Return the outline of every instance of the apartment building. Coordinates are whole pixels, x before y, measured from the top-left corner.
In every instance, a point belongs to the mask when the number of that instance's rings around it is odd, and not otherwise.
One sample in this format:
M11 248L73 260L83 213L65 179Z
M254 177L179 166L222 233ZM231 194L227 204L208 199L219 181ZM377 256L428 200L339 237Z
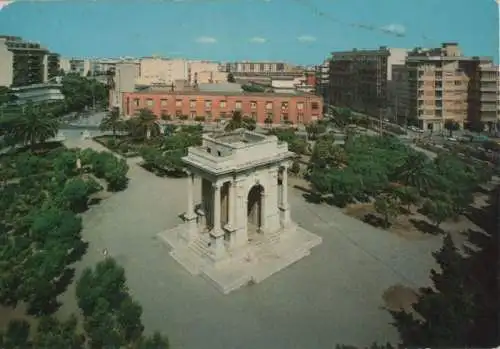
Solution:
M64 73L78 74L82 76L87 76L91 71L90 67L91 63L90 59L70 58L62 58L61 61L60 66Z
M110 93L109 97L110 107L116 107L120 109L121 113L124 113L121 109L122 103L122 99L123 93L135 91L137 78L139 78L140 70L138 65L132 62L133 63L120 63L115 66L114 70L114 74L110 82Z
M19 37L9 36L0 36L0 86L25 86L35 84L39 84L47 82L49 78L54 77L59 66L58 59L58 55L50 53L48 49L43 47L38 43L26 41Z
M326 105L329 105L328 93L329 83L329 60L325 60L323 63L314 67L315 81L315 93L323 98Z
M160 84L169 84L177 80L188 80L188 62L183 59L169 59L158 57L144 57L139 60L140 69L139 72L139 77L137 80L137 84L143 85Z
M322 98L311 94L290 94L254 93L211 91L153 91L137 91L123 94L122 101L122 107L125 115L131 116L136 115L143 108L149 109L159 117L163 115L178 116L185 115L193 121L197 116L203 116L207 122L231 118L233 111L240 111L245 116L251 117L260 124L264 124L267 118L271 119L275 125L288 121L294 124L304 124L317 120L322 117Z
M223 83L227 81L227 73L220 71L220 65L218 62L204 61L188 61L188 80L191 84L198 83Z
M399 103L399 110L407 114L410 119L418 120L419 126L424 129L438 131L443 130L446 119L453 119L463 126L469 121L479 119L486 123L495 123L498 118L498 71L491 58L464 56L457 43L444 43L440 48L426 49L416 48L408 54L405 65L398 66L395 70L397 90L396 96Z
M396 65L404 64L408 50L400 48L388 48L383 46L378 49L372 50L362 50L354 49L350 51L338 52L333 52L329 61L328 73L329 77L326 100L332 105L350 108L357 111L373 115L378 115L394 105L394 89L392 83L392 68Z

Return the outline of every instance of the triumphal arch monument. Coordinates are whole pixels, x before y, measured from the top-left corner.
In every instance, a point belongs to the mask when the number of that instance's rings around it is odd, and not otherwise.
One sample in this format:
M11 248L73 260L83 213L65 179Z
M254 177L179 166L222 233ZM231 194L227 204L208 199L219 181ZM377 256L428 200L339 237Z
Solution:
M188 174L186 185L187 205L182 224L158 235L171 249L170 255L192 274L202 276L213 283L222 293L228 293L250 283L257 283L306 256L310 254L310 249L322 242L320 237L305 230L291 220L287 186L288 178L288 169L295 154L289 151L287 143L278 141L277 137L263 135L242 129L231 132L203 135L202 146L189 148L187 156L183 158Z

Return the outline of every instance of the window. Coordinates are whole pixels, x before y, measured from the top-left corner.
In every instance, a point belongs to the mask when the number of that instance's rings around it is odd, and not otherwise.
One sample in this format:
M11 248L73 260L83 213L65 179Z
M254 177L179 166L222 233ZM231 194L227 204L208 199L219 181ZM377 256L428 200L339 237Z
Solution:
M161 99L160 103L161 107L166 107L167 105L167 100L165 99Z
M225 100L221 100L219 104L220 104L220 108L226 108L227 106L227 102Z
M212 101L210 100L205 100L205 109L211 109L212 107Z
M459 80L455 80L454 83L455 86L460 86L461 85L461 81Z
M300 111L304 109L304 103L302 102L298 102L297 105L297 110L301 110Z
M223 119L227 117L227 116L226 112L220 112L220 118Z
M251 114L251 118L256 121L257 121L257 113L256 112L252 112Z
M190 100L189 105L189 106L191 109L195 109L196 107L196 100Z
M319 103L317 102L312 102L311 104L311 108L314 110L318 110L319 108Z
M206 113L206 119L210 120L212 117L212 113L208 111Z
M272 110L273 108L273 102L269 101L267 102L266 103L266 110Z
M134 105L135 107L139 107L140 105L140 100L137 98L135 98L134 101Z
M283 121L281 122L288 121L288 113L282 113L280 117L280 120Z
M284 110L288 109L288 102L282 102L281 105L281 109Z
M153 107L154 103L153 99L147 99L146 102L147 107Z
M221 152L219 151L217 151L217 155L220 157L221 156Z
M298 118L298 123L303 123L304 115L304 113L302 112L298 112L297 116Z
M206 149L208 153L211 153L211 148L207 147L209 148Z
M177 118L181 116L182 114L181 110L176 110L175 114Z
M251 109L256 109L257 107L257 102L256 101L252 101L250 102L251 106Z
M196 116L196 112L195 111L191 111L190 114L191 119L194 119Z
M235 104L235 109L237 110L241 110L242 108L242 102L240 101L236 101Z
M182 106L182 99L177 99L176 102L175 106L177 107L175 108L181 108Z

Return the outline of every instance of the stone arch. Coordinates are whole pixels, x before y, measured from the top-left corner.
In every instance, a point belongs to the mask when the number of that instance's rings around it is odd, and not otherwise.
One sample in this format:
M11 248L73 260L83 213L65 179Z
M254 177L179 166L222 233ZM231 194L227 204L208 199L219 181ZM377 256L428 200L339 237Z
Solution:
M260 183L256 183L249 189L247 197L247 227L249 232L258 232L262 226L263 222L263 202L262 198L264 193L264 187Z

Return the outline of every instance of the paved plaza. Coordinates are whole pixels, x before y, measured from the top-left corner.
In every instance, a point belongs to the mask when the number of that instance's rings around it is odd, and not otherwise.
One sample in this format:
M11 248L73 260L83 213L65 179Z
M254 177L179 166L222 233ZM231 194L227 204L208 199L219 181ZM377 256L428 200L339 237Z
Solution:
M420 241L409 241L370 226L347 216L334 207L307 203L299 190L289 188L289 200L292 211L292 219L305 229L321 236L324 242L315 248L311 255L261 283L240 289L228 295L223 295L202 278L191 275L170 256L166 247L157 237L158 232L172 228L180 222L178 214L186 208L185 179L169 179L157 177L136 165L137 160L129 160L131 181L127 190L116 194L83 214L83 237L90 242L88 253L77 266L77 276L85 266L92 266L103 257L101 251L105 248L125 269L132 295L144 306L143 322L148 331L159 330L169 336L173 348L274 348L332 348L337 343L367 345L374 341L397 340L397 333L389 323L392 319L383 308L382 294L388 288L396 284L414 287L429 284L429 270L434 264L431 252L441 245L441 237L434 237ZM64 305L59 312L63 317L77 309L73 284L62 298ZM68 146L102 148L94 142L68 139Z

